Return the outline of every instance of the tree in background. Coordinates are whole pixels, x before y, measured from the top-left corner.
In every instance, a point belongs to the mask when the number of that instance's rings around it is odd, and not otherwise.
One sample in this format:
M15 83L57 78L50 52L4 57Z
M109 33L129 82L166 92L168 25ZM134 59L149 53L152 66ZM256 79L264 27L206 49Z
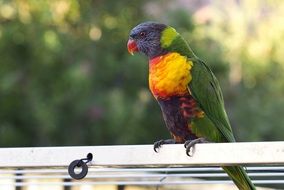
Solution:
M145 57L137 55L129 56L126 47L129 30L138 23L147 20L155 20L172 25L185 36L198 56L210 64L220 81L225 95L226 105L236 133L239 140L278 140L282 138L284 119L281 115L284 111L283 93L284 89L283 70L284 54L282 46L284 29L283 18L284 2L242 2L228 1L229 6L208 1L178 1L174 4L170 1L108 1L90 0L80 1L70 0L48 1L23 0L8 1L0 0L0 146L90 145L113 144L151 143L159 137L164 139L167 135L159 109L148 91L148 68Z

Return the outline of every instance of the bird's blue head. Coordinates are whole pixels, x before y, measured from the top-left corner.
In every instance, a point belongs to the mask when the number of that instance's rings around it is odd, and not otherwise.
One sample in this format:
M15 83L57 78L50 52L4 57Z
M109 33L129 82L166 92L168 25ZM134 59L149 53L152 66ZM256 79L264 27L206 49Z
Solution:
M154 22L145 22L138 25L131 30L129 37L128 44L127 42L128 51L132 54L135 52L140 52L144 53L147 57L151 59L157 56L162 55L167 53L167 52L161 45L161 36L163 31L168 27L167 25Z

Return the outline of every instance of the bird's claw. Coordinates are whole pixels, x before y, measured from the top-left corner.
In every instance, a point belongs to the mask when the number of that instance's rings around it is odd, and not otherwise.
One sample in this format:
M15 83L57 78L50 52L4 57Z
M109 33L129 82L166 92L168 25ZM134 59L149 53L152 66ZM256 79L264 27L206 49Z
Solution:
M185 149L186 147L186 154L191 157L193 155L188 154L191 152L191 148L192 148L196 145L194 144L203 143L207 143L208 141L204 138L199 138L197 139L191 140L187 140L184 144Z
M193 156L189 153L191 152L191 147L186 147L186 155L190 157Z
M158 149L162 147L161 146L164 144L164 140L160 140L154 143L154 150L157 154L158 152L157 148Z
M160 140L154 143L154 150L157 154L159 147L160 149L163 144L174 144L177 142L173 139L169 139L165 140Z

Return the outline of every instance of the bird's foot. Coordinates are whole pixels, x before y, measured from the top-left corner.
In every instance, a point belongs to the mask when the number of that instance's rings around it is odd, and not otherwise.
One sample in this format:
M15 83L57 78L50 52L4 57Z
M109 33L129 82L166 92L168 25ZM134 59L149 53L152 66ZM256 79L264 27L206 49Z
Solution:
M157 154L159 147L160 149L163 144L174 144L177 142L173 139L168 139L166 140L160 140L155 142L154 145L154 150Z
M189 154L191 150L191 148L193 148L195 144L202 143L206 143L210 142L208 141L204 138L199 138L192 140L187 140L184 144L185 149L186 147L186 154L189 156L193 156Z

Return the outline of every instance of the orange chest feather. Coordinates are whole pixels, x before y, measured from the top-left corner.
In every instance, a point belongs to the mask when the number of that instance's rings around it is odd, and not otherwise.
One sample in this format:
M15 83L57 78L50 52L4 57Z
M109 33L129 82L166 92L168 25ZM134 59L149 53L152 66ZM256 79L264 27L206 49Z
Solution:
M150 60L149 65L149 86L152 93L155 97L164 98L168 98L175 95L179 96L181 95L188 94L188 85L191 80L191 76L190 71L192 66L192 62L185 57L177 53L168 53L168 54L154 58L155 59Z

